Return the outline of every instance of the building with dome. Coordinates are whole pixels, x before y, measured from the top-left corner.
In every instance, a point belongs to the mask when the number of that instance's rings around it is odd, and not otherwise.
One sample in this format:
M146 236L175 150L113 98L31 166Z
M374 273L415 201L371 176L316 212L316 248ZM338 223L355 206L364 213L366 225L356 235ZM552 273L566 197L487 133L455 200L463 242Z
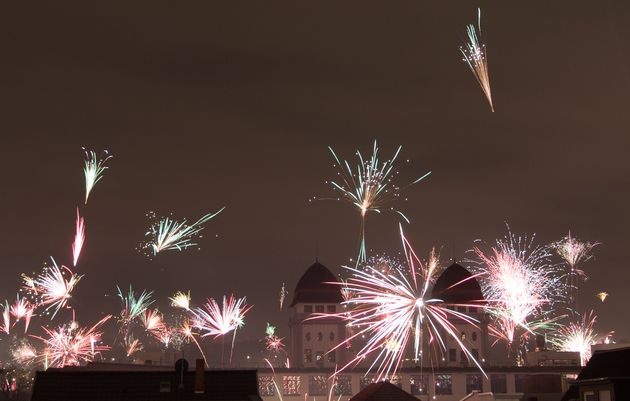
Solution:
M491 357L491 339L488 333L488 318L483 311L485 301L479 284L473 274L462 264L453 263L441 273L429 291L429 298L441 300L451 312L448 318L462 341L483 367L485 374L469 361L455 340L444 334L445 350L434 344L426 348L431 350L431 355L422 355L422 363L407 357L396 374L388 378L390 382L421 400L459 401L473 392L493 392L495 400L533 400L542 401L559 399L568 387L568 383L580 371L579 356L564 356L560 359L550 359L547 354L533 355L531 360L536 362L529 366L507 366ZM289 335L287 346L290 368L258 369L259 393L263 400L294 399L316 400L333 398L340 401L346 401L376 380L376 375L367 371L372 362L367 360L336 375L333 383L331 378L336 369L346 365L360 346L353 341L353 349L342 347L332 350L337 345L353 334L344 321L335 317L315 318L318 314L337 313L344 311L342 288L340 281L332 271L317 260L305 272L295 286L290 304ZM474 327L457 315L464 314L480 322Z

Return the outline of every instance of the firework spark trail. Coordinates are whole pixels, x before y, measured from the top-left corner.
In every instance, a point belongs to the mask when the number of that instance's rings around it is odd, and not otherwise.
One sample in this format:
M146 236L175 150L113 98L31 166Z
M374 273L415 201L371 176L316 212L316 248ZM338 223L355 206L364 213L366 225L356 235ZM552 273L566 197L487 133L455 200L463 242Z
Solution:
M519 237L509 232L505 238L497 240L489 252L485 253L477 246L473 250L477 258L477 272L480 277L484 296L488 303L487 310L493 316L494 324L493 331L510 344L514 342L517 329L521 328L526 332L533 333L538 329L545 328L558 318L547 317L545 307L563 299L562 288L562 275L557 267L549 262L551 254L547 246L533 246L534 236L529 240L527 236Z
M190 310L190 302L191 300L190 291L186 293L179 291L169 298L171 302L171 306L178 308L180 308L186 310Z
M186 340L191 341L196 345L203 358L205 362L206 367L209 367L206 356L201 347L199 343L195 337L196 333L193 330L193 326L187 321L182 324L180 328L180 332Z
M52 266L46 267L42 273L33 281L37 289L37 293L41 294L42 306L48 305L46 310L55 308L51 318L54 318L60 309L66 306L71 297L71 293L83 276L75 274L68 268L62 265L62 269L59 268L55 260L51 256ZM70 276L67 280L64 273Z
M344 267L352 274L345 284L353 294L352 300L343 302L349 307L346 312L331 314L319 314L313 319L336 317L347 321L350 326L356 328L356 332L333 349L347 345L355 338L365 335L368 339L355 358L340 369L341 371L369 357L374 361L367 371L377 368L378 380L389 377L399 370L409 344L413 344L414 359L418 360L422 354L423 340L427 335L430 343L436 343L442 350L446 349L446 339L442 337L441 333L454 340L471 361L481 369L480 365L461 340L459 333L450 321L449 317L462 319L466 323L476 326L476 320L462 313L447 308L441 300L429 298L427 281L433 282L435 270L425 266L417 256L400 230L407 261L407 270L392 269L392 274L383 274L378 268L366 266L361 269Z
M490 85L488 63L487 61L486 46L481 39L482 33L480 21L481 17L481 10L478 8L478 21L477 30L473 24L467 25L467 31L468 41L462 46L460 46L460 50L463 56L463 61L466 62L480 86L491 108L492 112L494 112L493 104Z
M582 366L585 366L591 356L591 345L595 344L598 336L594 330L594 326L597 318L591 310L588 314L583 315L579 321L568 324L559 328L556 333L552 336L550 341L562 351L575 352L579 352Z
M109 350L109 346L97 344L101 341L102 332L98 329L112 317L108 315L102 319L90 328L83 328L73 325L60 326L55 329L51 329L42 327L47 337L31 336L43 342L46 348L44 354L47 359L47 363L52 367L60 367L79 364L92 361L96 353Z
M136 340L133 336L129 336L126 341L126 356L129 357L143 349L143 346L137 338Z
M2 315L3 321L2 327L2 331L7 334L10 334L11 324L10 318L11 316L10 311L10 307L7 301L5 301L5 303Z
M73 266L76 267L82 248L84 244L85 236L85 225L84 218L80 216L78 207L77 209L76 230L74 241L72 246L73 260Z
M288 294L287 290L286 289L285 284L283 281L282 286L280 292L280 296L279 300L280 306L280 310L282 310L285 299Z
M14 325L18 322L23 318L25 323L25 328L24 332L27 333L29 325L35 309L35 306L30 303L26 298L20 298L19 293L15 302L11 307L10 310L11 315L16 319Z
M85 197L85 204L87 204L90 193L94 187L101 179L104 173L109 168L104 165L112 156L108 154L108 151L104 151L105 156L99 159L95 151L87 151L84 147L85 157L84 173L85 177L85 188L86 192Z
M168 217L162 219L151 225L145 236L149 238L147 242L141 245L142 248L151 250L153 257L160 252L168 250L176 250L181 251L197 245L193 240L200 232L204 230L203 224L216 216L226 208L224 206L216 212L204 215L198 220L191 224L187 224L187 219L179 222Z
M274 368L270 361L266 358L263 360L267 363L270 368L272 372L272 382L275 388L277 394L279 398L279 401L283 401L282 394L279 387L278 386L276 378L276 373Z
M341 160L329 145L329 149L335 161L340 181L330 181L333 188L341 192L342 198L354 205L360 213L361 218L360 243L356 266L366 261L367 255L365 232L365 220L368 212L374 212L381 213L387 205L400 198L403 189L417 183L430 175L430 171L403 188L396 184L395 179L399 172L397 162L402 146L398 147L393 157L383 162L379 158L377 143L375 140L370 159L365 159L359 150L355 151L359 163L353 168L347 160ZM399 210L389 206L388 210L396 213L409 223L409 219Z

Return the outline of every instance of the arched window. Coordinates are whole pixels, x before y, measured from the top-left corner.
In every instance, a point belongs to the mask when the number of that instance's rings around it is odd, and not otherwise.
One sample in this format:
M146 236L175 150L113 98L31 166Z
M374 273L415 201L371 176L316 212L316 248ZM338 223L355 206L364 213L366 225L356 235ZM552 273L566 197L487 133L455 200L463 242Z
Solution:
M317 337L317 341L321 341L323 340L323 336L322 332L318 332Z
M465 332L461 332L461 336L460 337L463 342L466 338L466 334Z
M477 334L474 330L471 336L473 341L476 341L477 339Z
M311 334L312 333L308 332L305 334L305 338L307 342L310 342L311 340Z
M330 332L329 335L329 339L332 343L333 340L334 342L335 336L334 332Z

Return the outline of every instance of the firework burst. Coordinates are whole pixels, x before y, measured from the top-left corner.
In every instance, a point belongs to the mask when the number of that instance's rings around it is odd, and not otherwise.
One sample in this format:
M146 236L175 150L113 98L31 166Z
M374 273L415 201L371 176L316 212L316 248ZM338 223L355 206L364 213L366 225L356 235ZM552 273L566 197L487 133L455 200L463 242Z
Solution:
M141 245L142 249L146 250L148 256L154 256L161 252L169 250L176 250L181 251L197 245L193 240L198 237L200 232L205 229L202 225L222 212L226 208L224 207L215 212L207 214L192 224L187 224L187 219L179 222L169 217L163 218L152 224L145 235L149 239ZM155 219L155 214L149 212L149 217Z
M471 325L476 325L477 321L467 315L448 308L440 299L434 299L429 296L429 284L433 282L435 271L419 259L404 236L401 229L401 237L407 260L407 269L392 269L392 273L386 274L374 266L364 266L360 269L344 267L352 275L343 285L353 293L351 300L343 302L347 307L347 311L334 314L321 314L313 318L335 317L345 320L356 332L334 348L346 346L357 337L368 337L366 344L361 348L354 359L339 370L343 370L368 358L372 358L373 362L369 370L376 368L378 372L378 380L389 377L400 368L409 346L413 345L413 360L419 360L425 343L438 345L442 350L446 349L446 337L454 340L471 361L481 369L479 364L460 338L459 333L448 318L458 318Z
M478 14L477 27L473 24L467 25L467 33L468 41L462 46L460 46L460 50L463 56L463 61L466 62L486 97L493 113L494 111L490 85L489 74L486 50L486 46L480 38L482 37L481 22L481 10L478 8Z
M79 365L93 360L96 354L110 349L110 347L100 344L102 333L99 329L112 316L107 316L90 328L82 328L75 324L63 325L55 329L51 329L42 327L47 337L32 336L42 342L46 348L44 354L47 359L47 364L52 367L60 367L72 365Z
M477 247L473 248L477 259L477 272L480 276L483 292L488 304L487 309L494 318L493 332L510 344L514 342L517 329L521 328L527 333L533 333L538 329L545 328L556 320L548 316L547 310L551 308L552 304L563 299L561 277L558 267L550 263L551 254L548 247L533 245L534 238L516 236L509 231L508 236L498 240L488 253Z
M14 361L23 365L30 365L37 359L38 355L36 348L27 341L25 339L21 339L12 347L11 352L11 356Z
M133 356L136 353L142 350L143 349L143 345L139 340L134 338L133 336L129 336L126 340L126 356L129 357Z
M284 338L281 338L275 335L276 328L268 323L267 324L265 334L266 334L265 341L266 346L267 350L271 351L276 352L283 350L284 346L283 342Z
M80 216L78 207L77 209L76 229L74 241L72 245L73 261L73 266L76 267L85 239L85 225L84 218Z
M190 302L191 300L190 291L186 293L179 291L169 298L171 302L171 306L175 307L176 308L180 308L186 310L190 310Z
M17 299L11 307L10 310L11 315L16 319L15 324L22 319L24 319L25 325L25 334L28 330L29 324L34 312L35 308L26 298L21 298L17 294Z
M575 352L579 352L582 366L585 366L591 356L591 345L596 343L598 336L594 330L594 326L596 321L596 317L591 310L588 314L583 315L579 321L570 323L559 328L555 334L551 339L552 344L556 345L560 351Z
M228 298L224 296L222 306L220 306L216 300L210 298L204 306L196 308L192 312L195 318L194 326L205 332L202 337L210 336L220 337L240 327L244 324L244 315L252 308L246 304L246 297L236 299L232 294Z
M166 329L163 319L162 314L156 309L146 309L141 316L144 327L147 331L158 337L158 334Z
M399 173L397 159L403 146L399 146L391 160L382 161L379 157L379 149L375 140L371 156L368 160L357 150L358 165L353 168L347 160L341 160L330 146L329 149L335 161L335 166L338 170L339 180L330 182L334 189L341 192L341 198L349 202L357 208L361 217L360 243L356 266L366 261L367 255L365 232L365 219L368 212L380 213L387 210L396 213L409 223L409 219L401 212L388 205L401 198L402 190L428 177L431 173L430 171L404 187L397 186L395 178Z
M120 314L120 320L125 326L134 320L141 317L153 302L152 297L153 292L149 291L143 290L137 298L136 294L131 285L130 286L126 296L119 287L117 287L118 295L123 308Z
M600 300L602 303L606 300L609 295L607 292L601 292L596 295Z
M87 151L84 147L85 157L84 173L85 177L85 204L87 204L90 193L94 187L101 179L104 173L109 168L104 165L113 156L109 155L108 151L104 151L104 157L98 158L95 151Z
M52 266L45 267L43 273L38 276L34 281L35 287L37 292L41 297L41 306L47 306L46 310L55 309L52 315L53 319L60 309L66 306L71 297L71 293L83 276L75 274L68 268L62 265L61 269L58 267L55 260L51 258L52 262Z
M556 251L562 258L574 273L580 276L585 276L585 272L577 267L578 265L592 258L592 254L591 252L594 247L601 244L597 242L592 243L588 242L583 242L574 237L572 237L570 231L567 236L560 241L552 245Z

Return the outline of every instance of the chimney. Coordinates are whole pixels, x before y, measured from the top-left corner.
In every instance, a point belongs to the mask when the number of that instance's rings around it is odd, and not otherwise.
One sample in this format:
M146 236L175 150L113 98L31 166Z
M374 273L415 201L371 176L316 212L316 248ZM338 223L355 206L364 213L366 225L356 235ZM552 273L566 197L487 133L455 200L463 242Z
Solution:
M205 393L205 363L204 359L196 359L196 363L195 384L195 393L200 394Z

